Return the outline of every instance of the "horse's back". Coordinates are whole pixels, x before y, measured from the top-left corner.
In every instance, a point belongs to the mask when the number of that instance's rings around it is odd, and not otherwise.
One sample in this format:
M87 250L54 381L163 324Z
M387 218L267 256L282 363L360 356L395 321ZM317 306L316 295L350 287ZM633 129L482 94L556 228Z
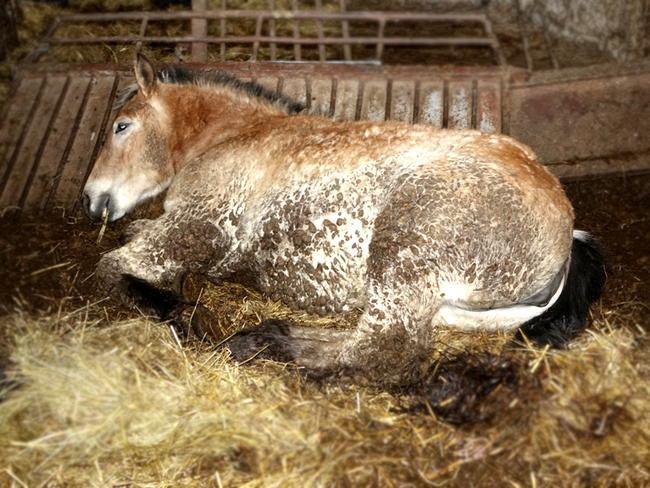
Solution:
M284 127L265 127L264 143L253 147L245 140L228 148L227 156L216 151L211 162L205 158L211 174L220 175L218 168L223 157L241 160L240 167L248 182L241 184L248 230L247 245L263 288L272 291L303 308L345 310L364 304L366 280L392 269L392 278L410 285L428 273L441 294L472 307L491 307L515 303L545 287L563 265L571 246L572 210L556 178L538 164L529 149L505 136L487 135L472 131L441 131L426 127L392 123L380 124L365 122L336 124L326 119L294 118L286 120ZM190 180L210 189L224 184L194 176ZM401 273L396 273L395 263L400 263Z

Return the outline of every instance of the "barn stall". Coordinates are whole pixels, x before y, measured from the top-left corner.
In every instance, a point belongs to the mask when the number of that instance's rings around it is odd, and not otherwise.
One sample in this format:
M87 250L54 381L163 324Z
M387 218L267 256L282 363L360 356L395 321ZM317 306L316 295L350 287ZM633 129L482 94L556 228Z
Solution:
M138 4L71 2L67 9L23 2L23 17L47 14L46 29L15 68L0 127L2 304L0 361L5 375L0 406L0 480L8 486L35 485L189 486L222 485L363 485L582 486L641 485L650 482L650 460L648 319L649 277L648 271L650 110L649 3L635 2L468 0L381 2L333 2L194 2L190 6ZM129 66L138 48L163 63L181 63L201 69L222 69L304 102L308 110L338 119L396 120L509 134L530 145L563 181L577 212L577 227L590 230L603 242L611 260L608 290L592 312L590 326L567 350L557 351L513 343L509 335L439 331L430 367L405 374L400 384L364 384L344 378L316 381L304 379L289 366L266 362L240 366L210 344L180 335L167 325L111 302L94 291L92 274L99 255L118 246L127 221L104 227L90 224L80 211L79 194L111 122L113 101L134 80ZM301 313L236 284L211 285L196 278L197 298L218 316L214 334L224 336L269 316L318 327L347 327L354 323L355 315L322 317ZM161 213L159 198L137 211L131 219Z

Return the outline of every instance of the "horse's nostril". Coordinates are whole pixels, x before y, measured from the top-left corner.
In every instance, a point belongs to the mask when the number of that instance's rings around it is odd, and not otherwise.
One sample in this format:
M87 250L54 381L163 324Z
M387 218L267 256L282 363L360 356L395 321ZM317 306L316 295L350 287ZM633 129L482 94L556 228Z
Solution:
M89 217L94 220L104 220L110 212L110 208L111 198L109 193L104 193L99 195L93 201L88 194L84 192L82 199L83 208Z

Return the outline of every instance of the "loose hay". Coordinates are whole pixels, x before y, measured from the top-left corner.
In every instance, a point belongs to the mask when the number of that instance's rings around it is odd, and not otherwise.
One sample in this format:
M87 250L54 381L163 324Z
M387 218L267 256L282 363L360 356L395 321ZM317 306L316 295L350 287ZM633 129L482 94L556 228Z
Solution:
M227 484L255 481L265 484L316 482L326 484L333 479L339 457L353 455L345 445L340 453L328 453L320 439L338 428L335 417L363 425L370 411L375 422L390 424L394 416L389 413L391 398L383 394L364 401L362 414L356 413L356 400L346 395L332 402L325 399L323 393L287 374L282 366L268 363L256 368L240 368L228 360L226 352L180 349L163 327L139 318L103 328L93 324L38 322L14 316L9 327L16 345L12 356L21 385L0 407L2 467L6 475L32 485L48 480L63 484L111 484L129 482L159 486L176 486L215 481Z
M288 366L268 362L239 367L223 352L201 343L178 344L167 324L155 323L104 301L92 306L92 272L99 254L117 245L126 224L109 226L99 246L95 245L99 229L81 221L0 219L0 310L0 371L6 365L9 381L0 396L0 486L240 486L385 486L434 484L452 486L650 486L650 358L647 251L642 237L647 236L648 175L641 177L584 182L570 188L582 228L594 229L609 249L613 272L603 302L593 310L593 325L565 351L540 350L513 345L509 335L439 330L431 369L418 372L390 391L338 379L320 384L305 380ZM240 285L204 285L196 283L201 302L215 312L224 335L272 316L320 327L348 327L355 317L321 317L292 311Z
M0 483L33 486L48 482L50 486L229 486L246 484L253 486L393 485L430 482L475 486L613 486L639 486L650 481L648 469L650 458L650 355L646 339L625 328L611 327L605 316L599 318L596 329L579 339L570 351L550 351L498 346L486 336L488 349L502 347L501 359L516 367L510 371L524 380L480 399L483 403L500 405L488 418L456 428L428 414L422 391L393 396L370 386L305 381L282 365L268 362L246 367L235 365L224 350L215 351L206 345L179 346L166 325L139 318L109 324L86 318L98 310L90 309L57 318L34 319L16 314L4 318L0 326L12 349L9 377L19 383L0 405ZM242 317L263 304L242 302ZM458 352L463 340L456 337ZM435 392L435 382L428 385Z

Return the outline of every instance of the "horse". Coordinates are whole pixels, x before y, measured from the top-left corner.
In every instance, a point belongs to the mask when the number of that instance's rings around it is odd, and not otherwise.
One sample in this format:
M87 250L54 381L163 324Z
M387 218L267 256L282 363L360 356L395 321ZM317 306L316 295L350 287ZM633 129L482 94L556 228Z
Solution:
M361 312L356 326L348 330L331 330L298 326L285 321L269 320L232 336L226 344L235 358L263 357L293 363L308 371L391 371L432 350L435 327L453 327L472 331L517 329L536 343L562 347L583 328L591 304L601 295L605 281L605 258L597 241L587 233L573 229L574 211L557 178L537 161L532 149L508 136L468 130L449 130L390 121L339 122L305 112L300 104L224 73L168 67L157 73L152 61L139 53L134 64L135 83L117 105L118 113L83 190L83 205L90 218L116 221L145 200L166 190L163 215L153 220L135 221L131 241L101 257L95 272L103 293L129 295L129 283L141 283L182 303L183 279L196 272L217 283L225 280L252 283L265 295L295 308L318 313Z

